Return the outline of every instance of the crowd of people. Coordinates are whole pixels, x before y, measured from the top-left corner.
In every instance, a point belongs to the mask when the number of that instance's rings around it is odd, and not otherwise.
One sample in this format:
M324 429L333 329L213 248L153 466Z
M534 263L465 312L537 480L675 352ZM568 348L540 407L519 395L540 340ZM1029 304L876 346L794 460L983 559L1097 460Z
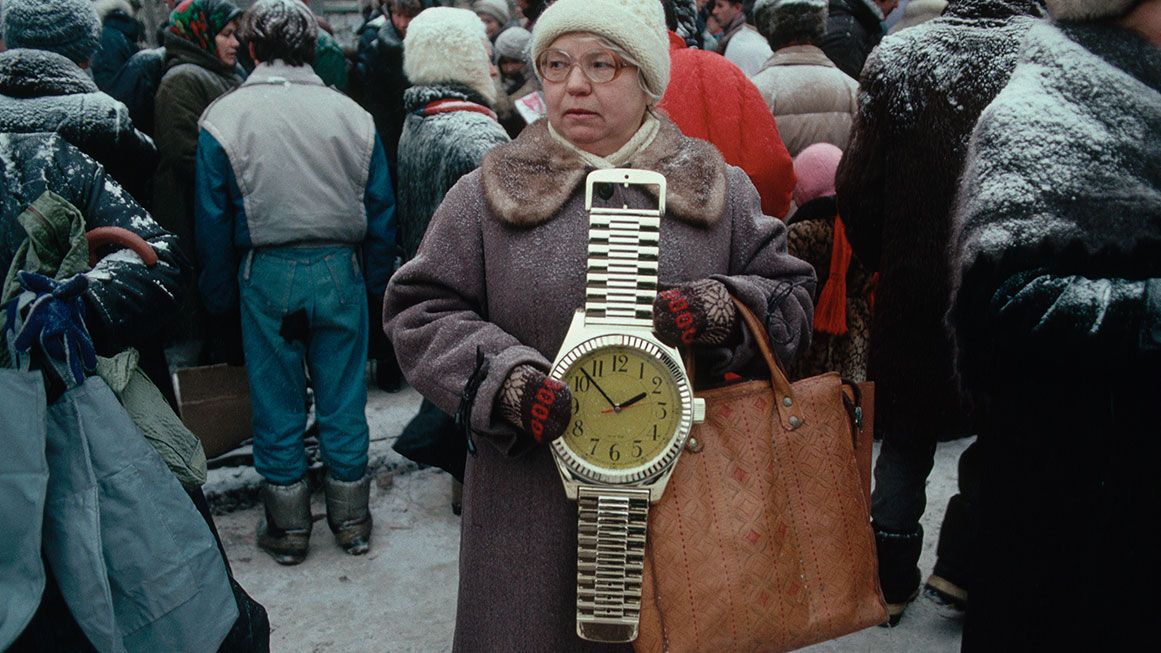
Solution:
M258 546L288 566L307 559L312 528L311 493L321 484L329 528L344 551L359 556L372 548L366 368L385 391L410 383L425 399L400 441L407 456L452 472L463 521L455 650L613 650L575 635L577 507L565 498L548 444L562 435L574 408L570 389L548 375L574 311L584 304L588 230L583 180L593 169L636 168L662 173L669 184L657 276L667 298L652 309L657 338L689 349L701 385L752 375L757 346L738 322L734 299L758 316L778 358L795 380L829 372L876 384L875 437L882 440L870 507L881 588L894 626L919 596L966 617L963 649L1131 647L1151 640L1151 591L1161 580L1161 563L1144 535L1161 505L1161 486L1150 473L1161 443L1150 409L1161 378L1161 0L366 0L356 33L340 35L303 0L163 0L169 17L152 32L131 0L0 0L0 273L5 273L1 372L43 370L45 407L109 373L106 362L128 349L169 417L162 427L138 416L118 386L118 399L156 445L206 543L217 537L201 488L206 460L165 454L191 435L176 424L172 369L213 363L244 364L251 388L254 466L262 477ZM185 594L142 599L190 610L213 600L214 627L191 633L167 612L99 627L52 554L0 534L0 650L66 650L153 645L263 651L270 630L263 609L233 580L219 542L211 580ZM928 484L939 442L968 437L930 571L920 569ZM26 506L27 479L0 463L0 507L8 523ZM325 474L312 485L303 438L312 413ZM654 201L642 191L611 188L603 199L638 208ZM79 234L96 229L91 254L74 252ZM694 319L675 330L674 298Z

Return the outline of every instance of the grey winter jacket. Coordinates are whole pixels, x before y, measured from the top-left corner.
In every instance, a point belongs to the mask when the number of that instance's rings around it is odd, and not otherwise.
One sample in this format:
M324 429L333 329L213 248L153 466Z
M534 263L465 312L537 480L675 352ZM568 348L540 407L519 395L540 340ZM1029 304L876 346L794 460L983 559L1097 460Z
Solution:
M98 89L91 79L71 60L52 52L27 49L16 49L0 53L0 131L20 133L57 132L67 141L104 165L108 173L140 201L148 202L148 183L157 163L157 151L151 139L135 128L124 105Z
M0 269L6 272L18 249L28 235L15 218L47 190L51 190L78 208L85 217L87 229L105 226L118 226L137 233L151 245L158 255L159 264L149 269L137 257L126 254L104 257L88 275L91 283L86 295L89 319L87 324L100 351L117 351L157 331L174 315L189 263L178 250L175 237L162 229L149 217L148 213L107 176L100 166L54 134L0 134L0 178L6 181L0 185Z
M481 168L454 185L434 217L418 255L397 272L387 292L384 317L402 367L410 383L445 412L456 414L470 376L477 372L477 351L488 365L472 401L462 404L479 444L477 455L469 456L466 471L455 651L602 651L631 649L592 645L576 637L576 504L566 499L547 446L523 450L528 438L502 420L494 404L504 380L517 365L528 364L547 371L576 309L584 304L588 230L582 184L588 171L575 153L554 141L544 121L529 126L515 142L492 149ZM723 282L764 320L778 355L787 361L808 344L815 279L811 266L786 254L786 228L781 221L760 214L758 194L742 170L727 166L711 144L685 137L665 118L656 139L633 160L634 166L663 173L669 182L668 211L661 232L660 281L668 285L710 277ZM753 358L754 342L746 340L740 346L699 352L704 369L717 373L740 369ZM610 203L647 207L652 200L634 189L624 193L616 189Z
M449 84L445 86L422 86L409 88L405 94L406 119L399 145L398 200L399 240L404 252L404 261L415 257L429 222L447 193L460 178L477 168L487 152L497 145L509 142L509 137L497 121L490 116L471 111L429 114L424 110L430 103L443 100L464 101L486 107L486 102L479 94L465 86Z
M791 156L796 156L805 148L813 144L823 142L832 144L842 149L846 148L854 115L857 110L857 82L837 68L818 47L811 45L797 45L783 48L775 52L752 80L771 109L776 121L779 132Z

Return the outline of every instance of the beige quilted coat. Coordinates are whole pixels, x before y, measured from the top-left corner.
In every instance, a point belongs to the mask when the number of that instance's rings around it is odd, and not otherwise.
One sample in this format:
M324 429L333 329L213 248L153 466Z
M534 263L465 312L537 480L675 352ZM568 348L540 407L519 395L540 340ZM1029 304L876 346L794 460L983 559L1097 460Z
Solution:
M791 156L796 156L805 148L816 143L826 142L845 150L857 105L857 82L838 69L818 47L811 45L785 47L775 52L752 79L774 115L779 132Z

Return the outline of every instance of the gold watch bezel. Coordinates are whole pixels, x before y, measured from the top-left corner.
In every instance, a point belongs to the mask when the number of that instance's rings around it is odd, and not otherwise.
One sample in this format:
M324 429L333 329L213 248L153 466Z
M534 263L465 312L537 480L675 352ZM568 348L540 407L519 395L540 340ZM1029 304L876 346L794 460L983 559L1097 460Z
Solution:
M596 350L608 347L627 347L636 349L649 356L658 359L669 373L676 387L681 409L676 430L661 454L643 465L622 470L613 470L588 463L569 447L562 437L552 443L553 450L564 466L582 482L603 485L621 486L639 484L655 479L667 470L678 458L685 445L691 431L694 419L694 397L683 364L654 341L631 334L605 334L588 339L580 343L561 356L552 369L551 376L558 380L563 380L566 373L579 358Z

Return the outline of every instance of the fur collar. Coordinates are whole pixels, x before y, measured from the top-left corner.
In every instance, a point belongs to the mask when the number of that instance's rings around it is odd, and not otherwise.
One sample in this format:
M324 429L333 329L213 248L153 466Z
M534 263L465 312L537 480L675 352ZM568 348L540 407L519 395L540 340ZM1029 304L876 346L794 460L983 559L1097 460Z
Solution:
M491 108L490 104L477 91L463 84L449 82L444 84L434 85L421 85L409 87L404 93L404 113L411 113L421 109L432 102L449 99L471 102Z
M576 154L555 141L549 133L545 119L526 128L515 141L495 148L485 157L482 166L484 195L490 209L500 220L513 225L531 227L547 222L557 215L574 194L581 191L587 174L591 171ZM631 167L659 172L668 179L667 216L690 224L709 227L720 220L726 209L726 165L719 152L707 142L686 137L666 118L658 116L661 124L655 140L632 161Z
M1006 19L1018 16L1042 17L1046 15L1043 0L952 0L949 4L944 15L970 19Z
M0 54L0 93L13 97L29 98L34 97L72 95L86 93L95 93L99 90L93 81L75 63L63 56L49 51L26 49L14 49Z

